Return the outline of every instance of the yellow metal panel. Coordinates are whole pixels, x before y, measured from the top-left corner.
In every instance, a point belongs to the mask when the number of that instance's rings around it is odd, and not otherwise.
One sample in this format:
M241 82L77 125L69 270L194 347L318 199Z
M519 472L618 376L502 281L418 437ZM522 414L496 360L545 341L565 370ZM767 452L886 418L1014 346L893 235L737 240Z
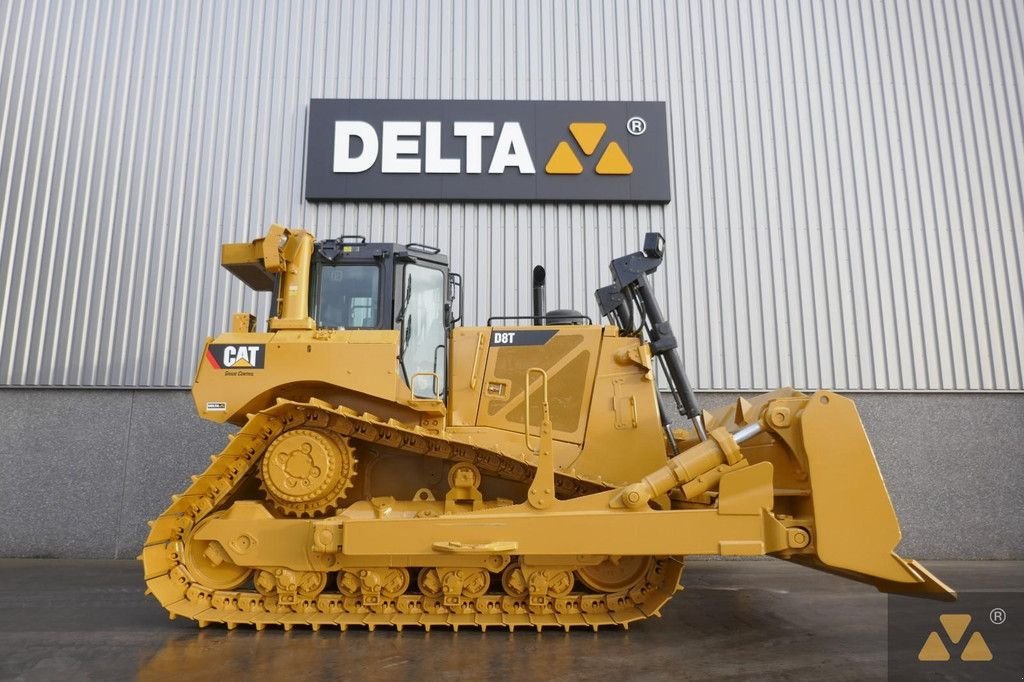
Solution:
M655 383L649 373L649 355L642 355L646 350L637 339L626 337L604 337L602 344L593 397L589 407L588 426L582 452L572 466L581 475L598 476L616 485L631 483L664 463L666 456L666 443L658 412Z
M453 331L450 343L448 424L452 426L475 426L489 347L488 340L489 328L459 327Z
M555 335L542 345L510 346L493 346L489 349L478 420L478 424L521 433L525 427L526 371L535 366L548 372L554 438L578 444L583 442L601 338L601 328L594 326L565 326L561 327L530 327L531 330L555 330ZM539 404L540 380L535 378L530 382L531 398Z
M208 343L201 358L192 392L201 417L217 422L235 421L274 402L274 398L289 396L284 387L304 385L321 387L306 390L306 398L313 396L325 398L331 394L331 387L391 403L380 416L393 416L399 401L407 401L411 397L399 373L397 364L398 332L391 330L347 331L308 331L291 330L274 333L225 333L210 341L216 345L260 346L265 354L262 368L219 368L210 357Z
M761 544L764 540L764 519L760 516L720 515L713 510L615 512L611 510L596 508L591 511L565 512L516 512L504 514L489 513L435 518L382 520L378 519L347 519L343 525L343 551L345 555L379 554L383 545L396 554L429 556L436 553L435 543L457 542L469 545L497 542L515 542L522 555L584 555L588 554L649 555L719 554L721 543L744 543L733 547L738 551L748 551L754 543Z

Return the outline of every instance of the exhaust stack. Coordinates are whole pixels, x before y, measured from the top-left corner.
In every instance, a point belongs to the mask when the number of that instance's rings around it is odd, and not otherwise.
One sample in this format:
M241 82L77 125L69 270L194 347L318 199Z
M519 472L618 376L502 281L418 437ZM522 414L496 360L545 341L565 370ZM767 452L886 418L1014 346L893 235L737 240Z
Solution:
M533 268L532 279L533 303L533 321L535 325L540 325L545 324L546 296L546 289L545 284L546 276L545 267L538 265Z

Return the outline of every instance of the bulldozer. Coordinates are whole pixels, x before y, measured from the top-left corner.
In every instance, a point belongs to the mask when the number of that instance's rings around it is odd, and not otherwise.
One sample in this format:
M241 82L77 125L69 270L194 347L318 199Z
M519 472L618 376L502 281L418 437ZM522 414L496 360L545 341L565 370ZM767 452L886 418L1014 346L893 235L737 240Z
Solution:
M776 557L873 585L882 591L953 600L957 594L916 561L899 557L900 527L854 402L827 389L808 394L785 388L710 411L702 410L684 371L676 335L656 300L651 278L663 262L665 241L659 233L647 233L640 250L610 261L611 283L595 292L603 325L574 310L546 310L544 269L534 268L531 315L489 318L485 327L463 325L463 282L440 249L420 244L374 243L353 235L321 240L305 230L272 225L261 239L222 245L221 265L250 288L273 296L264 332L251 312L234 313L230 330L206 341L192 391L201 418L238 427L228 444L151 525L141 556L147 589L171 615L192 619L202 626L359 627L592 628L620 626L658 614L678 589L686 556Z

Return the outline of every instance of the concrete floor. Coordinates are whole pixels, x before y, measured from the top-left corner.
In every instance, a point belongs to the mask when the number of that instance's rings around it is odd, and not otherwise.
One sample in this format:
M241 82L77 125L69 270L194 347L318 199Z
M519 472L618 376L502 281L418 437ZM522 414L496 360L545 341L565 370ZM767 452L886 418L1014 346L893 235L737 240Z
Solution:
M123 561L0 560L0 680L219 680L316 680L321 679L434 680L521 679L544 680L748 678L858 680L886 678L887 599L872 588L776 560L724 561L690 560L682 580L686 587L665 609L664 617L635 624L628 630L518 632L350 630L303 631L199 629L184 620L169 621L153 598L144 597L139 564ZM928 562L932 571L960 590L1024 592L1024 562ZM1021 679L1021 670L1004 655L985 668L985 679Z

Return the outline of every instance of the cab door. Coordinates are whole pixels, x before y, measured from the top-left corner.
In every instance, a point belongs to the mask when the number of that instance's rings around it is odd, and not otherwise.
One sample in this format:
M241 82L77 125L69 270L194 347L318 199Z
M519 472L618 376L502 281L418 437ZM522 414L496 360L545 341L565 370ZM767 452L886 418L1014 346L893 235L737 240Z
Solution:
M400 369L407 384L415 397L426 399L436 398L443 399L446 391L448 325L446 318L447 284L447 270L442 267L419 261L406 263L399 270L395 290L402 293L397 299L396 325L400 333Z

